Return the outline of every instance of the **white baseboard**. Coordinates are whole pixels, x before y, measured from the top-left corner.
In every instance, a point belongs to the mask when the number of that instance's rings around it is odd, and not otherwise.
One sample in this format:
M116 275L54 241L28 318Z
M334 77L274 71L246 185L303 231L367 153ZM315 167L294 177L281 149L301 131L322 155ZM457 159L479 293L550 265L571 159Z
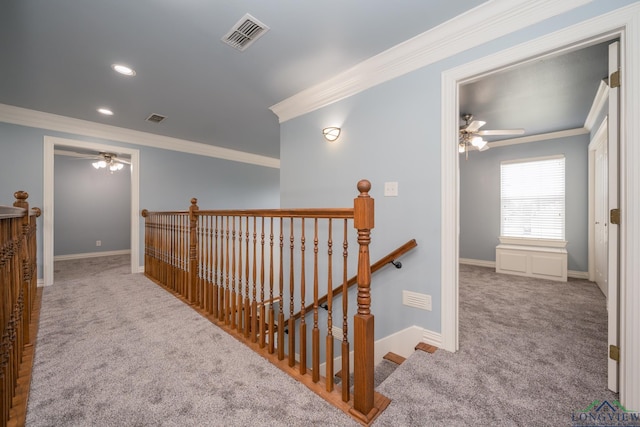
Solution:
M37 278L37 287L44 287L45 285L44 279L43 278L39 278L38 280Z
M378 365L383 359L384 355L391 352L407 358L415 351L415 347L418 343L424 342L441 348L442 338L440 333L433 332L417 326L412 326L403 330L376 341L374 345L374 365ZM336 357L334 360L334 374L341 370L341 361L342 357ZM350 367L353 371L353 360L354 352L350 351ZM320 365L320 373L324 375L326 363Z
M138 269L138 273L144 273L145 271L145 266L143 265L141 266L139 266Z
M459 258L459 263L461 264L492 268L495 269L496 265L495 261L478 260L474 259L463 258ZM571 278L589 280L588 272L569 270L567 272L567 276Z
M126 255L131 253L130 248L125 250L106 251L100 252L84 253L54 256L54 261L59 261L80 259L89 258L108 256L122 255Z
M496 265L495 261L491 261L479 260L464 258L459 258L459 263L461 264L477 266L483 267L494 268L494 270Z

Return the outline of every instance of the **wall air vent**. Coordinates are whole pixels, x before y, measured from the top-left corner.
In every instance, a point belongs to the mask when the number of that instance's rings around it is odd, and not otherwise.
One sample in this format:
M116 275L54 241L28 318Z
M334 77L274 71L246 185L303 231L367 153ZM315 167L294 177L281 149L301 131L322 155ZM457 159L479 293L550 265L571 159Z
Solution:
M157 114L152 114L145 120L154 123L159 123L163 121L167 117Z
M429 295L403 290L402 295L403 304L407 306L421 309L431 311L432 309L432 305L431 296Z
M246 49L270 29L265 25L249 14L245 14L231 29L221 40L225 43L238 50L243 51Z

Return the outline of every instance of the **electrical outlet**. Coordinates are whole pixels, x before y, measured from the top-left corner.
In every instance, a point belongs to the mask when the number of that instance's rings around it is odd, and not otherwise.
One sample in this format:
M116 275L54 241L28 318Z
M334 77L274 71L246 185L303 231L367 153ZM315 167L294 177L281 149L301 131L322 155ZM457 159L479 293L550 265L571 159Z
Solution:
M96 242L96 246L99 247L101 246L101 240L97 240Z
M385 182L384 187L384 196L387 197L393 197L398 196L398 182Z

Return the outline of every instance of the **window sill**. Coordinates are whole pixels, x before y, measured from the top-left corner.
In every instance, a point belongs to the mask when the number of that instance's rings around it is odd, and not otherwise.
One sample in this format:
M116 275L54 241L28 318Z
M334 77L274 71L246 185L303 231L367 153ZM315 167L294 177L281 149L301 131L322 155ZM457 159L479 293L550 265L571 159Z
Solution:
M502 245L531 246L535 247L556 248L566 248L567 242L566 240L551 239L529 238L513 237L499 236L500 244Z

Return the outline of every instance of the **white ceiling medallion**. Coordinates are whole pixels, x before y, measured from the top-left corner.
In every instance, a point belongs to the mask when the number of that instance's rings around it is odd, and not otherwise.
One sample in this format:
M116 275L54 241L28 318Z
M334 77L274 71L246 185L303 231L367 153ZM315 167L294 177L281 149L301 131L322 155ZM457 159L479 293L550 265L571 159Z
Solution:
M245 50L258 39L266 33L270 28L249 14L245 14L229 31L221 40L225 43L238 50L243 51Z

